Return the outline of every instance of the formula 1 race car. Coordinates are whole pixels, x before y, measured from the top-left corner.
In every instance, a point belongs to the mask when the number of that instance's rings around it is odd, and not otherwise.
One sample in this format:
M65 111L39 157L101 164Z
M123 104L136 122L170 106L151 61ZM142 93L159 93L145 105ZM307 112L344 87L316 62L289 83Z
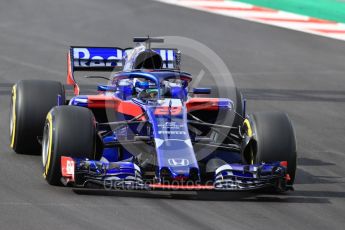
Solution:
M45 178L49 184L88 188L159 190L246 190L269 189L281 192L293 189L296 167L296 143L294 131L290 120L285 113L275 112L260 112L246 115L246 104L237 88L234 87L236 98L209 98L204 96L211 93L211 88L196 88L190 89L191 75L180 70L181 52L176 49L151 49L151 43L163 43L163 38L134 38L135 47L126 49L105 47L71 47L68 53L67 84L73 86L74 96L66 100L64 87L60 82L41 80L22 80L13 86L10 120L10 145L16 153L35 154L41 152ZM119 72L111 72L110 77L94 76L85 76L91 78L104 78L108 80L107 84L97 86L98 93L93 95L81 95L75 76L76 71L115 71Z

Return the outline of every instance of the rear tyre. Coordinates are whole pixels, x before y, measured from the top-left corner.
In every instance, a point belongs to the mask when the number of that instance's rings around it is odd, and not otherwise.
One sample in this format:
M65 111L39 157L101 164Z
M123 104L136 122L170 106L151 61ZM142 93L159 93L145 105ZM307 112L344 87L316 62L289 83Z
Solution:
M58 95L61 95L62 104L65 102L65 95L63 86L60 82L41 80L22 80L13 86L12 95L10 117L10 146L15 152L25 154L40 154L41 150L41 146L38 141L38 138L42 136L45 118L49 110L57 104L58 99Z
M48 113L44 129L42 145L42 161L44 169L44 176L48 183L52 185L61 185L61 156L67 156L75 158L83 158L94 159L96 138L96 131L94 115L92 113L89 109L81 107L69 106L59 106L54 108Z
M292 185L295 179L297 154L296 145L296 140L294 130L291 121L287 115L287 114L279 112L258 112L250 115L248 119L250 128L249 134L253 135L254 142L250 142L250 148L251 156L243 156L247 159L252 158L250 163L272 162L281 161L287 161L288 163L287 171L291 179L288 184ZM246 127L247 132L248 134L248 127Z

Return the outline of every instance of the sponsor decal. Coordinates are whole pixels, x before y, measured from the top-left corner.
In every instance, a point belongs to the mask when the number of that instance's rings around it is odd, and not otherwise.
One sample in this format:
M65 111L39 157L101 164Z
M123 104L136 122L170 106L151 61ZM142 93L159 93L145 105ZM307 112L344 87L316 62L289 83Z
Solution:
M159 106L161 107L157 107L154 113L156 114L154 115L177 115L181 114L182 110L182 107L180 106L175 107L165 106Z
M166 130L168 129L173 130L179 130L184 128L184 125L182 123L174 122L165 122L162 124L158 124L158 127L162 130Z
M72 158L68 157L61 156L61 173L63 177L70 178L73 180L74 180L75 164L74 160Z
M168 161L169 165L174 166L185 166L189 165L189 161L188 159L178 158L172 158L168 159Z
M123 52L121 49L111 48L73 48L73 50L74 66L79 67L111 67L122 66L122 58Z
M188 134L184 131L158 131L158 134L162 134L175 135L184 135Z
M122 67L123 63L122 61L125 56L128 55L127 59L131 61L132 58L136 56L134 53L136 52L140 52L143 50L127 49L125 50L117 48L99 47L80 47L76 48L72 48L73 59L73 63L74 67ZM161 55L164 65L163 67L168 68L175 68L176 55L177 51L174 49L152 49Z

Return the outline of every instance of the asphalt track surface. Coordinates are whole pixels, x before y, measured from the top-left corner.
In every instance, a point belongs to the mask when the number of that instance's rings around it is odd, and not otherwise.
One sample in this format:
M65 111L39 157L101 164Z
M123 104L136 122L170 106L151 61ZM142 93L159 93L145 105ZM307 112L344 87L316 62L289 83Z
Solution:
M109 0L49 0L45 1L31 0L2 0L0 4L0 129L0 229L167 229L343 229L345 222L345 150L345 43L330 39L288 30L144 0L113 1ZM278 110L287 112L294 122L298 143L298 167L295 191L279 196L267 194L205 194L189 197L181 196L148 198L130 194L126 197L108 195L79 195L66 188L48 186L42 177L41 160L39 156L16 155L9 147L8 127L10 85L21 79L54 79L64 82L66 70L65 57L68 45L130 46L130 37L149 34L154 35L166 35L183 36L198 40L212 49L227 63L233 74L238 87L242 89L249 100L249 111Z

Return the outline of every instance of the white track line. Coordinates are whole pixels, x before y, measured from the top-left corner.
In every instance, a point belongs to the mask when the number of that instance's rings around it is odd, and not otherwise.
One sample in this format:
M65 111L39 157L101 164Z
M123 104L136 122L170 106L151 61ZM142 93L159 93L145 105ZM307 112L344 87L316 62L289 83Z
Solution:
M238 18L270 25L304 32L336 39L345 40L345 24L324 20L282 11L274 10L262 7L258 7L250 4L233 1L215 0L210 1L180 0L155 0L157 1L166 3L213 13L225 16Z

